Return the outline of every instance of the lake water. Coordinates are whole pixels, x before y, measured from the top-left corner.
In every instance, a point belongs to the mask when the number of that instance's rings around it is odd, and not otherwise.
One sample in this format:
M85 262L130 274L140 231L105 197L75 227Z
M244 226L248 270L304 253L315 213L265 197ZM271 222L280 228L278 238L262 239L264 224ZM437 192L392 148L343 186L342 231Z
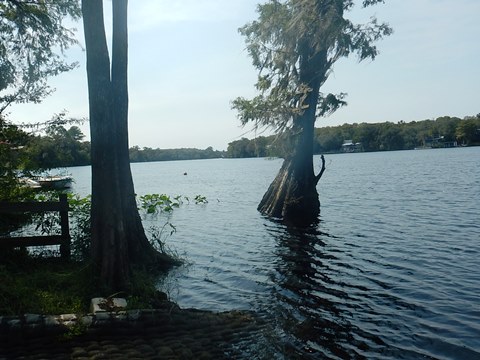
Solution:
M480 359L480 147L431 150L326 155L327 169L318 186L321 203L321 220L317 228L305 232L286 228L261 216L256 210L256 206L280 167L282 160L250 159L225 159L131 164L137 194L158 193L207 196L209 203L205 205L186 204L175 211L169 219L178 229L167 243L189 263L175 270L158 286L181 306L218 311L237 309L253 310L266 322L268 329L247 357L287 359ZM89 193L90 167L69 168L76 181L74 191L83 194Z

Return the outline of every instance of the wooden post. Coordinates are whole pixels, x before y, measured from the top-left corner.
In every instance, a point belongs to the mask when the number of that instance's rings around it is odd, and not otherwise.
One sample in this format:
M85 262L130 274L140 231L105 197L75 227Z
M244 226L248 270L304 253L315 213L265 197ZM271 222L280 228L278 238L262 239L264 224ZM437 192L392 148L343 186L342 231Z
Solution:
M36 246L55 245L60 244L60 253L62 258L69 259L71 251L71 247L70 245L71 239L69 229L68 213L69 209L68 202L66 194L59 194L59 202L36 202L32 201L28 202L6 202L0 201L0 214L7 213L38 212L54 211L60 213L60 217L61 235L34 236L20 237L12 237L0 238L0 248L5 247L17 247Z
M60 245L60 251L61 257L65 259L69 259L71 250L70 247L71 238L70 237L69 226L68 213L69 209L68 202L66 194L59 194L60 208L60 224L61 228L62 242Z

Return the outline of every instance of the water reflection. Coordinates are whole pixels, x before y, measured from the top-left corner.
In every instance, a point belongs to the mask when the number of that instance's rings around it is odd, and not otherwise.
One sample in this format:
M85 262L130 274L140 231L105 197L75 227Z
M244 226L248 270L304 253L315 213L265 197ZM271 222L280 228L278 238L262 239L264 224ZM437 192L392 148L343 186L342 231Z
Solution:
M326 249L324 239L331 237L328 233L323 233L316 228L302 229L284 227L278 224L267 225L268 231L276 240L274 267L271 277L273 288L270 300L273 301L266 308L269 317L274 318L276 338L272 343L277 352L290 359L303 359L336 358L345 359L366 357L364 352L373 346L383 346L383 341L377 336L360 331L350 320L351 316L345 304L356 302L346 289L352 286L343 283L331 275L336 272L330 267L340 259Z

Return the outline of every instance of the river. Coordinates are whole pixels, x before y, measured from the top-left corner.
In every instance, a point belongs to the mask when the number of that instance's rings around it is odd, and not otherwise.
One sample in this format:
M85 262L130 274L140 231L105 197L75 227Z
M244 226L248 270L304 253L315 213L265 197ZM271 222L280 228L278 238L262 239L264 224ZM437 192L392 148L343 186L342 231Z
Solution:
M305 231L290 229L263 217L256 210L256 206L281 165L281 159L224 159L131 164L138 195L157 193L207 196L208 204L198 205L185 203L168 218L156 218L156 227L169 220L178 230L166 243L187 262L159 282L159 287L181 306L218 311L238 309L255 311L268 325L269 330L250 353L252 357L274 359L480 359L480 147L446 149L326 155L327 169L318 186L321 204L321 218L318 227ZM73 191L84 195L90 192L90 167L69 168L75 179ZM147 219L144 226L149 229L154 221ZM315 166L320 166L321 160L315 156Z

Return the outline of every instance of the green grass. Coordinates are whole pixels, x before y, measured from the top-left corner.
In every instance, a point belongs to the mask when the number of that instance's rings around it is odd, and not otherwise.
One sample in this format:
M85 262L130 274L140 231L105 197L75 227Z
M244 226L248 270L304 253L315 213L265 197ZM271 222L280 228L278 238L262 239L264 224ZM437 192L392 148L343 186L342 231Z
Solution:
M12 253L14 254L6 261L1 262L0 269L0 315L17 315L26 313L45 314L80 313L87 313L93 287L93 278L89 267L83 263L65 262L55 258L30 258L25 255Z
M95 281L91 267L87 264L79 262L65 262L58 258L33 258L18 252L9 252L9 256L0 256L0 315L18 315L27 313L38 314L61 314L68 313L83 314L88 313L91 298L101 296L106 297L115 294L100 294L95 291ZM116 294L116 296L127 298L128 308L153 308L161 295L155 288L156 277L139 270L131 272L131 285L128 292Z

